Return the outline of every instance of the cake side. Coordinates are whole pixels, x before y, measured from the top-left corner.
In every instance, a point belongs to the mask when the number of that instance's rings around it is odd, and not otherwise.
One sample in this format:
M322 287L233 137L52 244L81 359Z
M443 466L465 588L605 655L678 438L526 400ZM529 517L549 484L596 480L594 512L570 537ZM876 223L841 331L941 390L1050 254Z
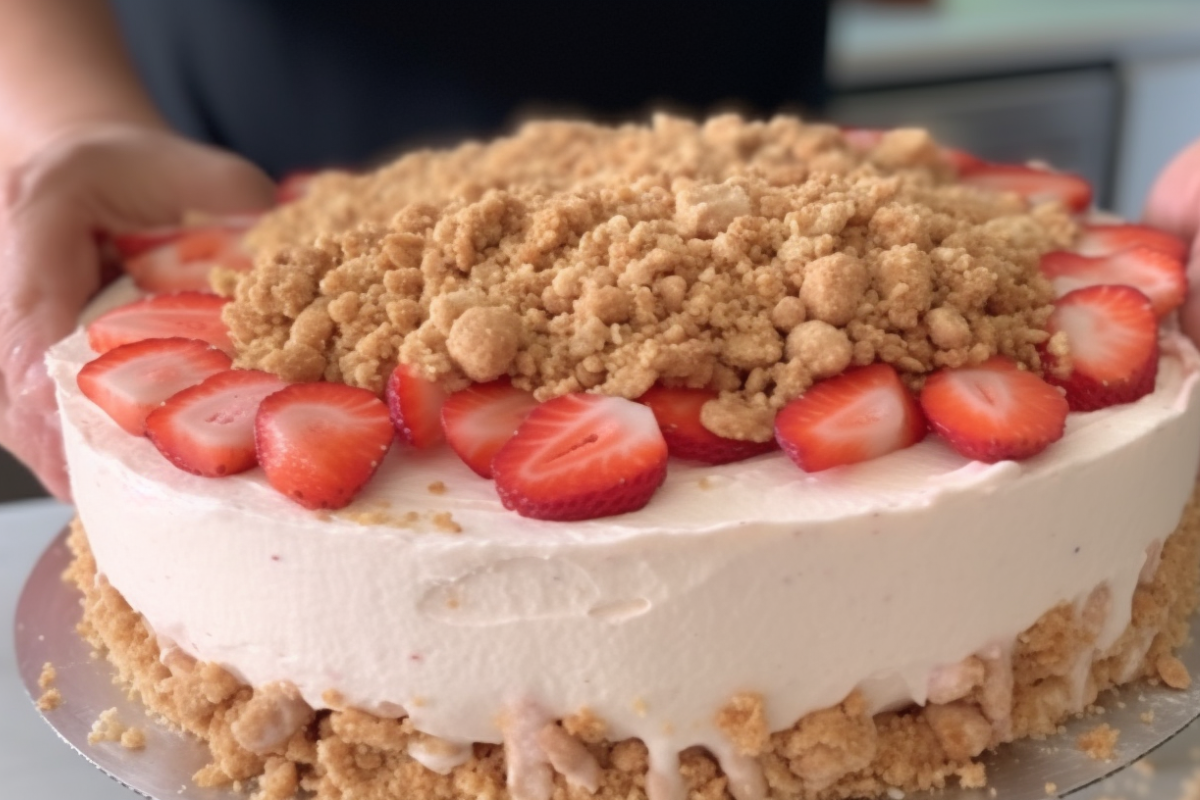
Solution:
M986 775L975 759L984 749L1015 738L1051 734L1062 720L1084 708L1104 689L1141 678L1155 678L1176 686L1187 676L1171 653L1186 637L1188 616L1196 608L1200 552L1200 505L1193 495L1176 530L1165 542L1156 569L1147 569L1133 596L1130 622L1115 643L1097 654L1098 620L1111 595L1098 586L1084 603L1057 605L1017 638L1011 658L967 659L939 689L939 702L871 715L858 692L831 709L810 713L784 730L770 731L760 697L748 693L731 698L716 720L729 737L724 759L701 747L680 754L679 779L693 797L798 800L878 796L890 788L913 792L945 786L956 778L962 786L983 786ZM155 714L210 743L214 762L195 777L199 785L254 787L260 800L286 800L302 787L324 800L353 796L365 800L475 800L521 796L522 781L552 780L554 797L623 800L662 797L646 746L638 740L612 741L604 720L584 711L560 720L539 720L539 758L513 745L447 742L418 732L408 718L386 719L335 703L334 709L315 712L284 686L250 688L216 665L199 663L177 650L163 651L139 614L97 572L83 528L76 524L70 543L78 556L67 576L84 594L84 618L79 630L117 667L120 678Z

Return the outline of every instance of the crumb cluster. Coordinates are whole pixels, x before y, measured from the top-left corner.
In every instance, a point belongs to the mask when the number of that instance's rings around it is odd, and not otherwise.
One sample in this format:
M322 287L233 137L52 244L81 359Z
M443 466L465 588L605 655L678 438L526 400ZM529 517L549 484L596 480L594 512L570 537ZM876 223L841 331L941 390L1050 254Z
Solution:
M38 685L42 692L35 704L40 711L47 712L56 710L62 706L63 699L61 692L55 685L57 678L57 668L50 662L46 662L39 676Z
M1013 652L970 657L938 677L938 698L925 706L872 714L857 691L836 706L808 714L787 729L769 732L763 697L752 693L737 694L718 712L714 721L729 742L743 775L726 775L709 752L695 747L680 754L680 775L692 800L730 800L732 783L757 774L773 800L842 800L958 786L977 788L986 785L986 773L977 757L987 749L1018 738L1051 735L1079 706L1091 704L1104 689L1144 677L1182 686L1188 676L1170 653L1187 639L1188 617L1200 600L1200 501L1193 497L1176 532L1165 541L1159 566L1135 591L1131 624L1115 644L1093 659L1079 698L1073 697L1079 657L1091 658L1111 597L1102 587L1080 604L1063 604L1049 611L1018 638ZM303 789L319 800L458 800L506 797L513 771L525 768L512 762L504 746L475 743L464 750L416 731L407 717L386 720L351 708L331 689L322 699L329 709L314 711L286 683L250 688L216 665L199 663L176 650L163 650L138 613L97 573L83 530L76 524L70 543L77 556L68 575L85 595L81 632L117 666L119 678L155 713L208 742L214 761L194 777L199 786L252 788L255 800L287 800ZM606 723L585 707L558 722L539 720L533 734L550 760L519 779L552 781L555 798L593 797L597 800L645 800L655 779L645 745L637 740L611 741ZM1118 732L1101 724L1078 740L1080 748L1107 759ZM103 719L97 736L111 739L119 720Z
M1001 352L1038 371L1054 292L1036 269L1042 253L1068 245L1076 231L1065 208L959 186L936 144L922 131L891 131L870 150L860 151L835 128L784 117L758 124L727 115L702 124L658 116L650 126L603 127L581 123L532 123L497 143L413 154L365 177L336 174L316 180L309 197L271 213L249 236L256 267L237 281L217 281L234 299L225 312L241 366L265 369L293 381L327 379L382 392L388 374L401 361L451 389L506 376L541 399L584 390L635 399L656 383L718 390L703 412L704 426L724 437L769 440L775 411L816 381L877 360L893 364L913 385L934 368L976 363Z

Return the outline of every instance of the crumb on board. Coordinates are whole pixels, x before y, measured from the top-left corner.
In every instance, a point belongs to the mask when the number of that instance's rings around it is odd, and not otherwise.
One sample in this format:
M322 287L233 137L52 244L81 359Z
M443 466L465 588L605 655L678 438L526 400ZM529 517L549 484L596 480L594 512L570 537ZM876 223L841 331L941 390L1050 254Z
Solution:
M1076 740L1077 747L1091 759L1107 761L1113 759L1120 732L1107 723L1102 723L1082 733Z

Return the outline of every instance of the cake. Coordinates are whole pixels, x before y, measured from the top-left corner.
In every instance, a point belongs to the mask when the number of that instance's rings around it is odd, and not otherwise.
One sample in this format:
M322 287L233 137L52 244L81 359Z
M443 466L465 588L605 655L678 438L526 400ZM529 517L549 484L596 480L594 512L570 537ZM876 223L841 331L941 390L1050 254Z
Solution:
M1079 179L1037 167L998 167L939 146L922 131L849 131L782 118L761 124L724 116L701 125L662 116L646 127L534 122L506 141L410 155L369 175L317 175L300 199L189 248L224 299L185 293L138 301L144 289L195 289L178 236L118 240L142 289L125 280L99 299L96 318L50 352L78 517L71 577L83 593L82 631L155 715L209 742L213 762L194 778L201 786L233 786L275 800L308 790L320 799L840 798L986 784L979 754L1017 738L1047 735L1110 687L1145 678L1185 687L1191 678L1175 655L1197 602L1200 514L1192 496L1200 449L1199 355L1171 318L1184 290L1181 244L1150 230L1085 216L1090 194ZM305 402L330 405L347 427L300 437L290 416ZM204 426L238 420L259 437L249 456ZM472 414L499 406L509 426L502 437ZM339 453L316 467L298 466L316 446Z

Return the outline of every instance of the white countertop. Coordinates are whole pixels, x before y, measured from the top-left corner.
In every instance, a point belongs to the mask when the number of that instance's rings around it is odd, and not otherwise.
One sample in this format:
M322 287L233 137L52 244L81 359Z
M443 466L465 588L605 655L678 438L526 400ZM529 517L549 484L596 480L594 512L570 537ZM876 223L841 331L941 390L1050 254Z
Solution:
M1200 5L1194 0L936 0L930 6L883 5L860 2L836 3L832 20L829 63L830 79L837 90L1002 73L1078 66L1153 55L1157 57L1200 53Z
M5 630L0 635L0 796L7 800L132 800L135 795L102 775L60 742L34 709L17 676L11 626L17 598L26 576L44 548L72 517L72 509L52 501L36 500L0 505L0 616ZM1193 726L1148 759L1156 768L1138 771L1130 770L1072 796L1084 800L1107 798L1153 798L1157 800L1194 799L1198 794L1184 792L1183 785L1200 767L1200 726Z

